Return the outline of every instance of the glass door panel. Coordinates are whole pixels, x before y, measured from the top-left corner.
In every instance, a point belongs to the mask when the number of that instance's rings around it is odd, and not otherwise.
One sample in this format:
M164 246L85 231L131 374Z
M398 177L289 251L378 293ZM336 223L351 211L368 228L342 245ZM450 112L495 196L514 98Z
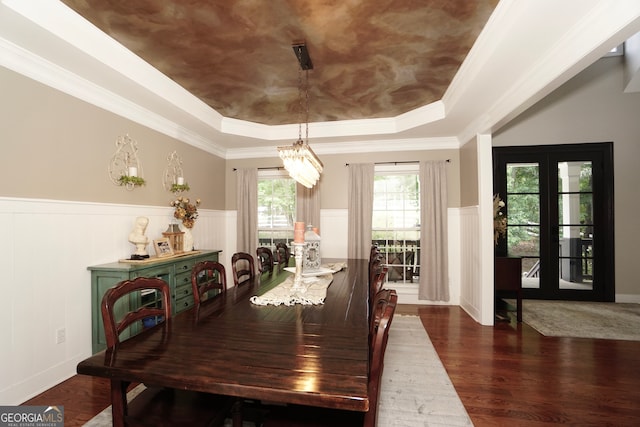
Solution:
M540 288L540 204L539 163L507 163L506 167L507 173L507 182L505 199L507 222L507 256L523 257L522 262L523 287L532 288Z
M558 162L558 223L559 289L589 290L593 290L593 236L594 230L593 195L591 182L592 172L592 161L577 161L573 162Z

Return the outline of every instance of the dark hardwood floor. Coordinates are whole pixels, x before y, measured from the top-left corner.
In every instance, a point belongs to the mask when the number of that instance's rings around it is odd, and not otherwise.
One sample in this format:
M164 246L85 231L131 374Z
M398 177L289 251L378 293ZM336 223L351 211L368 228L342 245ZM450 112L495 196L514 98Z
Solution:
M475 426L535 426L557 424L584 426L629 426L640 425L640 342L543 337L525 323L517 324L512 313L512 322L498 322L495 327L481 326L472 319L459 307L401 305L396 313L419 315L461 399ZM29 405L63 405L65 409L65 427L80 426L109 405L108 381L77 375L25 403Z

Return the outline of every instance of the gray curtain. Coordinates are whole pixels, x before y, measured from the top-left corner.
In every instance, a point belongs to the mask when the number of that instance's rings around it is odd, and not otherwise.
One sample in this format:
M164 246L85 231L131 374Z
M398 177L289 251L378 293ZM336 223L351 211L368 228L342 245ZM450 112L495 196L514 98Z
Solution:
M448 274L448 241L447 211L448 207L446 161L431 161L427 162L420 162L420 171L421 231L420 279L419 300L442 301L449 301Z
M320 186L318 182L314 187L309 189L300 184L296 184L296 221L304 222L305 226L310 224L314 227L320 228ZM319 230L321 235L323 230Z
M258 242L257 229L257 191L258 173L257 168L251 168L247 169L238 169L236 177L237 183L236 193L237 213L237 244L236 248L237 252L247 252L255 257Z
M375 170L373 162L366 164L350 164L348 178L348 258L361 259L369 259L372 240L372 221L374 176Z

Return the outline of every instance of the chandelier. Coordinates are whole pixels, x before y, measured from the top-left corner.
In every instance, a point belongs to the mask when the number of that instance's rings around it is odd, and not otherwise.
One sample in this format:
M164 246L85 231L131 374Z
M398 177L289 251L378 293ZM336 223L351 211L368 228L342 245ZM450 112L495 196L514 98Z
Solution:
M298 139L292 146L282 146L277 148L280 157L283 161L284 166L291 178L308 188L312 188L317 182L323 169L323 164L308 144L309 106L308 83L308 71L313 68L305 43L298 43L293 45L293 49L300 64L299 73L298 95L299 101ZM302 117L304 111L305 117L305 139L302 138ZM305 75L304 82L302 77L303 71Z

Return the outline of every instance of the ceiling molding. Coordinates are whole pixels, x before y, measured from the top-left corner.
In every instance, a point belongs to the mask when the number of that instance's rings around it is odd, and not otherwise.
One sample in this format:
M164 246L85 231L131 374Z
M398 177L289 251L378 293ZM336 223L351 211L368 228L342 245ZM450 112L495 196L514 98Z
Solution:
M379 152L420 151L458 149L461 145L459 140L454 137L445 137L441 138L392 139L386 140L369 140L332 143L315 143L311 140L310 144L317 155L348 154ZM270 147L229 149L226 154L226 159L268 158L271 157L278 158L277 146Z
M409 150L448 149L470 140L479 133L494 131L592 63L608 49L640 31L640 3L636 0L580 0L578 7L576 2L501 0L442 99L395 117L371 119L309 123L313 149L322 154ZM58 1L0 0L0 65L89 103L213 154L227 159L276 156L276 142L292 142L298 134L298 124L271 126L224 117Z

